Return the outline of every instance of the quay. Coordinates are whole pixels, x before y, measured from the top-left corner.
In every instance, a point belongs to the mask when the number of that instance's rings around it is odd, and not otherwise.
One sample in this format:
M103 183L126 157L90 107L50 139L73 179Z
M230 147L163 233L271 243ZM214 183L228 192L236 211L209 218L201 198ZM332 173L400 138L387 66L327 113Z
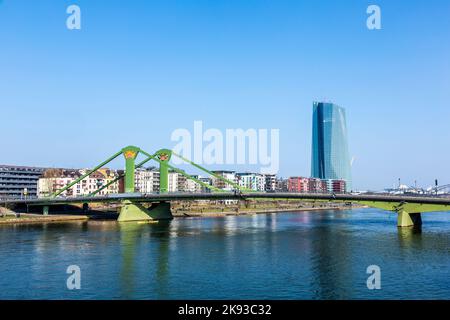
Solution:
M39 214L18 214L16 215L6 215L2 217L0 215L0 225L13 224L24 224L47 223L58 223L65 222L82 221L86 221L90 218L85 215L46 215L46 216Z

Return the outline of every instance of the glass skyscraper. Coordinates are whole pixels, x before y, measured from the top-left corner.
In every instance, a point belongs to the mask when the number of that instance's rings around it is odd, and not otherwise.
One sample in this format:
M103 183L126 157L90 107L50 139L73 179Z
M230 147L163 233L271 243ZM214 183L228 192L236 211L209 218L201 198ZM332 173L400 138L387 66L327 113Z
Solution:
M332 103L313 102L313 118L312 149L311 176L315 178L326 179L340 179L346 181L346 190L350 192L352 183L351 178L351 166L348 145L348 139L346 121L345 109Z

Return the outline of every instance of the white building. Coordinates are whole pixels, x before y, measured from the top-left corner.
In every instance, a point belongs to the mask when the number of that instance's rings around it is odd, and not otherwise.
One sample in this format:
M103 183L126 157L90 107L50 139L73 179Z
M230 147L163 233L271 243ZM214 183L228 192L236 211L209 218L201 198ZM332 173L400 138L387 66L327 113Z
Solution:
M177 192L178 190L178 173L174 172L169 172L168 175L168 192Z
M325 180L327 185L327 192L330 193L345 193L346 191L346 182L343 180L331 179L327 179L329 180Z
M186 188L186 184L187 178L183 175L177 172L169 172L168 177L168 192L185 192Z
M265 191L266 185L266 179L264 175L256 173L241 173L237 174L239 186L248 189L255 191L261 191L261 192Z
M139 168L135 170L135 186L136 192L144 193L148 193L159 192L160 182L160 174L158 170L154 169L147 169Z

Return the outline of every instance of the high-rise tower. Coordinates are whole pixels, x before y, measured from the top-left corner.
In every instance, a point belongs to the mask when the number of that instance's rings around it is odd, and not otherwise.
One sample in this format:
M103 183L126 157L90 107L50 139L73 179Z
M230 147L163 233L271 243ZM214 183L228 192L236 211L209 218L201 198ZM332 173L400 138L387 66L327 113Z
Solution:
M346 190L351 191L351 166L348 145L348 139L346 121L345 109L332 103L313 102L313 118L312 149L311 176L316 178L325 179L341 179L346 181Z

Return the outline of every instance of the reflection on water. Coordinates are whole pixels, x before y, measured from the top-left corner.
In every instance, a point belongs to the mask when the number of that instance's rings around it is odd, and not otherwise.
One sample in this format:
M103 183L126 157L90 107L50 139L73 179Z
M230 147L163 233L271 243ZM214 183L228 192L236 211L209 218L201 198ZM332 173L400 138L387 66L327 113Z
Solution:
M157 285L155 289L155 294L159 297L164 298L167 294L167 284L169 267L168 258L169 260L170 232L170 222L163 221L153 225L149 229L147 224L131 223L120 223L119 227L121 238L121 245L123 266L121 272L122 291L124 299L133 299L135 291L135 281L138 281L135 276L136 267L139 257L136 252L140 242L151 241L153 237L158 240L157 249L153 260L155 264L155 275L158 279Z
M190 218L155 224L119 223L112 221L96 221L62 224L7 226L0 226L0 253L2 260L2 272L9 277L0 277L0 298L5 299L204 299L399 299L450 299L449 265L450 221L446 213L424 215L423 229L397 229L394 216L371 208L365 210L308 212L213 218ZM369 291L366 286L366 267L378 264L382 271L382 291ZM82 290L77 291L66 290L67 267L74 264L81 267Z
M420 246L420 244L422 240L422 226L416 226L418 227L404 228L400 228L398 229L398 233L399 245L404 248L406 248L416 246Z

